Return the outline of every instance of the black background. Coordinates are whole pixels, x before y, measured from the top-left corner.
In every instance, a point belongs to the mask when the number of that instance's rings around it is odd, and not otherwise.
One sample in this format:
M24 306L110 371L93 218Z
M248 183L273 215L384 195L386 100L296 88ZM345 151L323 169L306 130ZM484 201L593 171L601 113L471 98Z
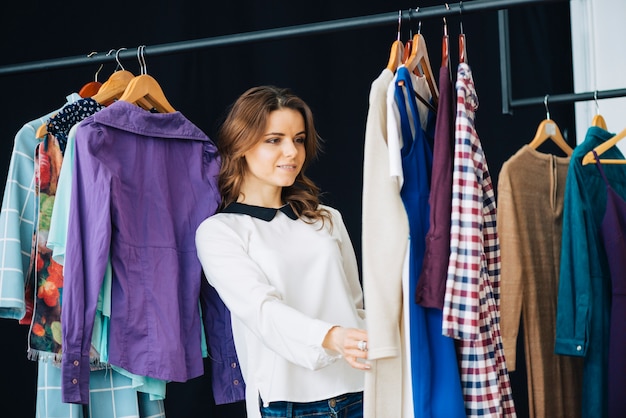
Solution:
M14 2L0 14L0 66L107 51L124 47L134 51L140 45L146 45L147 72L158 80L170 103L213 138L227 106L247 88L264 83L291 88L313 107L318 130L325 141L325 151L308 173L325 190L324 201L342 211L360 260L360 242L363 142L370 84L386 65L397 28L395 24L332 33L150 56L150 46L252 31L384 13L412 8L445 5L440 1L355 1L325 0L305 3L296 1L212 1L90 2L67 0L61 3ZM534 137L537 126L546 116L544 105L513 109L513 114L502 114L497 12L493 10L448 17L453 74L459 59L456 41L461 21L467 38L468 62L472 69L479 100L476 123L495 186L502 163ZM518 6L509 10L513 98L523 98L573 92L569 5L567 1ZM66 96L93 79L99 65L83 66L0 76L0 90L5 95L0 104L0 184L4 187L15 134L26 123L63 106ZM3 417L35 417L36 364L26 359L27 327L18 325L16 320L0 319L0 404L5 411L10 404L14 412L0 412ZM192 381L167 385L166 413L168 417L242 417L242 404L215 408L206 375ZM437 75L441 57L442 18L423 19L421 29L428 46L431 64ZM576 143L573 104L550 104L550 113L571 145ZM527 417L525 373L523 369L510 373L519 417ZM125 69L139 74L137 59L122 59ZM104 82L116 66L107 62L97 78ZM402 40L409 38L409 23L403 22ZM417 31L417 22L411 22L413 32Z

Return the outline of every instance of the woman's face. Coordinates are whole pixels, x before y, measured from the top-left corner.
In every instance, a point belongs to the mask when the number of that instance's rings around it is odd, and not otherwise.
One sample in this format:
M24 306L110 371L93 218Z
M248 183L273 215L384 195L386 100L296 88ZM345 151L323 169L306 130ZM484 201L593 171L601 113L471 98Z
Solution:
M244 154L247 164L247 170L244 180L245 188L249 191L256 190L257 192L268 188L280 188L290 186L295 182L296 177L302 168L306 157L305 144L305 126L304 119L301 113L293 109L283 108L270 113L264 133L255 146Z

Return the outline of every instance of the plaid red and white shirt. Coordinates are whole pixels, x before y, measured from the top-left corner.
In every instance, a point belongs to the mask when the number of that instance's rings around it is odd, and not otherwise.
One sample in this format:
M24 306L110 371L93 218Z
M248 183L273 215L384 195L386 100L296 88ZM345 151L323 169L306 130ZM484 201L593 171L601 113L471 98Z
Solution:
M465 62L458 65L458 73L456 85L457 100L453 178L451 226L451 249L447 277L442 330L443 334L459 340L458 353L466 412L468 417L516 417L508 371L506 366L499 322L500 318L500 251L496 225L496 200L485 156L474 125L475 111L479 105L470 68Z

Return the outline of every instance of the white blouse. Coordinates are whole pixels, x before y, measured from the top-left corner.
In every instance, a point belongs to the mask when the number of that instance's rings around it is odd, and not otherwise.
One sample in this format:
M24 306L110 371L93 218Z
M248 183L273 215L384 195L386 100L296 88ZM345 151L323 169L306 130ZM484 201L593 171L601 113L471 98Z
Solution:
M321 345L329 329L334 325L365 329L365 316L362 292L354 250L342 217L336 209L323 205L332 215L333 225L317 223L309 224L297 218L288 204L279 210L236 203L205 220L197 229L196 240L198 255L208 281L217 291L232 315L232 325L235 344L246 386L248 417L259 417L259 394L265 404L276 401L308 402L322 400L345 393L363 391L364 372L353 368L336 353L324 349Z

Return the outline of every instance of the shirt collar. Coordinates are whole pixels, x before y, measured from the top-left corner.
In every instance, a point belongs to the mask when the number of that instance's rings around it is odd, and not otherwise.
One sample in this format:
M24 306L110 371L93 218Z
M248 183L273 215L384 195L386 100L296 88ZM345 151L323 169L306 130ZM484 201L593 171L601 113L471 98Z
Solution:
M228 213L245 214L269 222L274 218L278 211L282 212L292 220L297 220L298 217L292 208L290 204L286 204L277 209L258 206L249 205L237 202L233 202L223 209L222 213Z
M100 124L116 128L126 132L130 132L137 135L168 139L182 139L200 141L211 142L207 135L188 119L180 112L166 113L154 113L147 111L136 105L125 101L118 100L104 109L97 112L93 115L93 120Z

